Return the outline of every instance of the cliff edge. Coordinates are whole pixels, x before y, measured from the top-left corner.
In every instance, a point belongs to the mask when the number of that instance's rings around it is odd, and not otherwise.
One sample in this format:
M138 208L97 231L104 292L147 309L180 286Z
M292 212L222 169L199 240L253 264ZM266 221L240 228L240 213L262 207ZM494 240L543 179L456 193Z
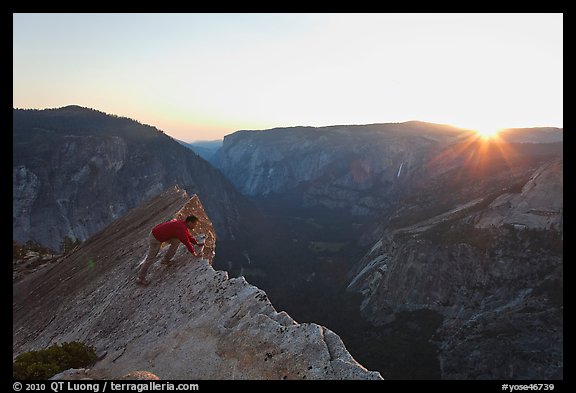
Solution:
M216 240L208 241L202 258L193 258L182 245L169 266L159 264L160 254L148 273L151 284L145 288L136 285L135 278L138 265L146 255L148 233L154 225L180 216L192 210L203 218L203 233L213 231L197 196L191 197L176 187L140 205L93 236L62 261L25 277L13 285L13 357L25 351L41 349L55 343L78 341L94 346L105 355L91 370L103 376L123 375L134 370L147 370L164 379L382 379L379 373L367 370L354 360L337 334L322 326L311 323L297 323L286 312L276 312L263 290L251 285L242 277L230 279L226 272L214 270L210 265Z

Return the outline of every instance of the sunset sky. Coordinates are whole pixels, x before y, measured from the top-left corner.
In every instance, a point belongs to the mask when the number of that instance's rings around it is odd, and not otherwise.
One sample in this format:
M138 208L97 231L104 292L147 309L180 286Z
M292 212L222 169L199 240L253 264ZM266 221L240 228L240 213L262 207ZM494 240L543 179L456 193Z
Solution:
M474 129L544 126L563 127L563 15L559 13L451 14L305 14L13 14L13 107L18 108L52 108L70 105L80 105L153 125L174 137L186 141L218 139L239 129L260 129L301 125L314 126L399 122L417 120L448 124Z

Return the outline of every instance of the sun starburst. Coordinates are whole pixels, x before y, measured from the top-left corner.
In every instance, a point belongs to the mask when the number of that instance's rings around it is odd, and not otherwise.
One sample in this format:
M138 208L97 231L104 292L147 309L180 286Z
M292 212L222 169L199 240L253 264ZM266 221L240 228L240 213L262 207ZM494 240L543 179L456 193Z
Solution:
M474 131L482 138L485 139L491 139L497 136L499 130L494 128L489 128L485 129L479 129Z

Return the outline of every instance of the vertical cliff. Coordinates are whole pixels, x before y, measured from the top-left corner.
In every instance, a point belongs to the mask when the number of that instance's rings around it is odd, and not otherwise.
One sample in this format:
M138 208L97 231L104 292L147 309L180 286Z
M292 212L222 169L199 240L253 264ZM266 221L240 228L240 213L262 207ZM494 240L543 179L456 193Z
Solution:
M399 197L406 186L421 174L423 165L438 149L462 136L465 132L454 127L418 122L320 127L300 127L282 128L260 131L239 131L225 137L223 145L213 161L239 190L246 195L260 197L281 197L285 194L290 194L295 202L304 206L334 208L359 216L371 216L383 214Z
M353 270L348 290L361 294L363 315L377 325L386 325L407 314L425 311L441 322L431 340L437 345L442 379L561 379L563 374L563 232L562 220L563 202L562 157L547 161L525 173L524 181L519 184L504 182L507 186L446 211L404 227L388 229Z

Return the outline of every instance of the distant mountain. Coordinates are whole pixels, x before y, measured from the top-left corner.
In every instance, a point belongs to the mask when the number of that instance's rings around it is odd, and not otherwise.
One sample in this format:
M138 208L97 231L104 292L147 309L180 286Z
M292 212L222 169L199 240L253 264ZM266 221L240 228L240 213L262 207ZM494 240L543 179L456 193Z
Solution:
M57 250L64 236L84 240L143 201L177 184L188 192L198 194L205 202L206 208L212 218L220 239L233 239L246 231L242 225L253 212L249 204L219 172L204 160L156 128L136 121L77 106L69 106L64 108L41 110L13 110L13 238L20 242L32 240Z
M466 132L451 126L414 122L349 126L279 128L261 131L239 131L225 137L223 146L212 161L244 195L262 197L289 196L295 205L312 207L341 208L355 215L366 216L382 214L401 193L438 149L464 136Z
M178 140L178 142L195 152L201 157L210 162L216 152L223 144L223 140L203 141L190 142L186 142Z
M447 125L410 121L403 123L375 124L347 126L278 128L260 131L239 131L225 137L222 148L217 152L212 161L243 194L254 197L280 198L284 197L299 206L334 208L343 209L357 216L385 215L396 202L418 182L434 175L430 170L446 170L447 166L437 165L438 160L446 160L446 154L451 152L456 157L448 165L462 165L466 157L453 149L458 145L470 153L483 142L472 132ZM520 146L515 150L520 155L531 155L537 151L558 150L562 146L549 147L551 142L562 142L562 130L551 128L536 128L532 129L513 129L502 132L503 142L513 143L526 142L544 142L545 146Z

